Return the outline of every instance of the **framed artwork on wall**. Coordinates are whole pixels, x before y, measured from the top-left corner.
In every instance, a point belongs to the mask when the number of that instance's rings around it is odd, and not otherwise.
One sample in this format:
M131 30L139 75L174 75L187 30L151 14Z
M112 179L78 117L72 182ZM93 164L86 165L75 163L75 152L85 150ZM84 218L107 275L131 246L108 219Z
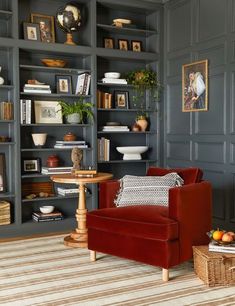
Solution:
M62 111L61 107L58 102L59 101L34 101L35 117L35 123L45 123L49 124L58 123L63 123L62 118Z
M6 168L5 153L0 153L0 193L6 192Z
M38 14L32 13L31 16L31 22L39 24L39 28L41 40L43 42L50 43L54 43L55 41L54 19L54 17L52 16Z
M116 91L114 92L115 102L115 107L118 108L128 109L129 107L129 98L128 91Z
M56 81L57 93L60 94L72 94L72 79L70 75L56 75Z
M33 23L28 23L24 22L23 24L24 32L24 39L27 40L37 41L41 41L40 36L39 24Z
M23 174L27 174L40 173L41 171L41 159L39 158L30 158L32 159L26 158L28 159L22 159L22 172Z
M182 66L182 112L203 111L207 111L208 109L208 59L187 64Z

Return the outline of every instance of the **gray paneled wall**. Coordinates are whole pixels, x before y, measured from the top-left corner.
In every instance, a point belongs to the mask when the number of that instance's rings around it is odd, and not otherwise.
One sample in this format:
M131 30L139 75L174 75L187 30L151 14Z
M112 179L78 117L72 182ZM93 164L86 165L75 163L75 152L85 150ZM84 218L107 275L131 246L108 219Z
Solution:
M165 93L164 148L165 152L164 159L164 165L169 167L180 166L184 167L191 166L201 167L204 171L204 178L212 182L213 188L213 211L214 225L229 229L235 229L235 150L235 0L172 0L165 4ZM209 59L209 111L203 112L183 113L181 110L182 106L182 90L181 73L182 65L202 59Z

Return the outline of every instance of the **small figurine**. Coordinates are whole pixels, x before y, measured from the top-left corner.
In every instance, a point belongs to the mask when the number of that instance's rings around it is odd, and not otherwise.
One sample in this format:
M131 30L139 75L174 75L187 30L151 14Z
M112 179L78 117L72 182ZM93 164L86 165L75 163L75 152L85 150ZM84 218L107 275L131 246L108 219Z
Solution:
M83 151L80 149L76 147L72 149L71 158L71 159L73 163L73 167L72 172L75 170L80 170L81 168L81 162L83 155Z

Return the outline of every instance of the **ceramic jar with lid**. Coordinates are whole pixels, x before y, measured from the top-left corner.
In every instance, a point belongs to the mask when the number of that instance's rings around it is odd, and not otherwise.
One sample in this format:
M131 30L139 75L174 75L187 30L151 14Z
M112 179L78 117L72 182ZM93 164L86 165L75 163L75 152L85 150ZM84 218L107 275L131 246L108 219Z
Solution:
M68 132L68 133L64 135L63 140L66 141L75 141L76 139L76 135L70 132Z
M56 155L50 155L47 159L47 167L54 168L54 167L58 167L59 165L59 157Z

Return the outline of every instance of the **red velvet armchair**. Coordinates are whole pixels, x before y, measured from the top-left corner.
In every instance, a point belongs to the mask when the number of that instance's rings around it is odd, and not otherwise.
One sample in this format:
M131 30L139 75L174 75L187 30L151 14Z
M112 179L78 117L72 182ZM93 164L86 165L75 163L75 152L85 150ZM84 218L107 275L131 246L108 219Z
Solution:
M169 189L169 206L141 205L115 208L114 200L119 189L119 181L108 181L100 184L99 203L99 209L88 213L87 217L88 237L88 247L91 252L91 260L96 260L96 251L101 252L158 266L163 268L163 272L162 276L164 281L168 281L169 277L169 268L179 264L192 258L192 246L207 244L209 239L205 233L211 229L211 209L212 204L211 187L210 183L205 181L201 181L202 176L202 172L199 168L176 169L166 169L151 167L148 170L147 175L152 175L161 176L173 171L178 173L184 180L184 186Z

